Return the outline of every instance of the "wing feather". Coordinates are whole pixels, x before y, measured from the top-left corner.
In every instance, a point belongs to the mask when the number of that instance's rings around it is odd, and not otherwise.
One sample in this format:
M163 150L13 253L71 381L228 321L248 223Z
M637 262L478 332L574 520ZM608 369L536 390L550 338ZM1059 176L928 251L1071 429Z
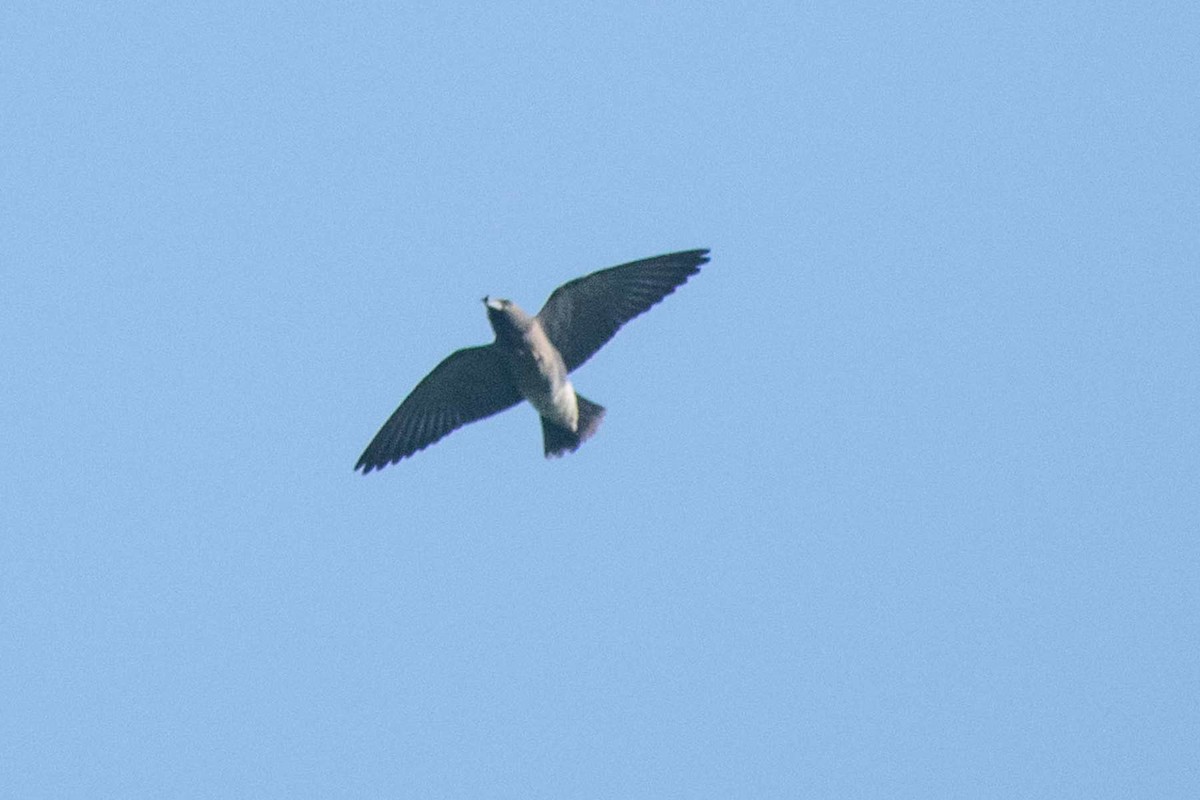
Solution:
M521 398L499 354L492 345L461 349L447 357L418 384L385 423L362 454L355 467L365 474L403 459L438 441L457 428L500 412L516 404Z
M622 325L655 305L698 272L701 265L709 261L706 248L662 255L601 270L571 281L557 288L550 296L537 316L548 337L562 355L568 371L573 371L584 363L615 335Z

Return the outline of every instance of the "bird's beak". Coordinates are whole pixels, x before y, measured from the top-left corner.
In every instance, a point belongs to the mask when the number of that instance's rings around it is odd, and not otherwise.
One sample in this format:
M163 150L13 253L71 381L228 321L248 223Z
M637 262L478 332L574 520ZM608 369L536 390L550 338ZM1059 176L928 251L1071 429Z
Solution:
M503 307L501 301L497 299L493 299L486 295L483 299L484 304L490 309L500 311Z

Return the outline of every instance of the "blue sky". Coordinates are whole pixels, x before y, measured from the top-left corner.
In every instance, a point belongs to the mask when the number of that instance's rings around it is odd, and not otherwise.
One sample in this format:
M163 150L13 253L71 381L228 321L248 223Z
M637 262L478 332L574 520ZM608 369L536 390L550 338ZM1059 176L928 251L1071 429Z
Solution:
M0 12L0 412L0 780L11 797L1198 797L1200 721L1200 419L1200 232L1200 14L1189 4L921 4L187 4L8 4ZM500 294L534 310L560 282L622 261L695 246L712 248L713 261L674 296L628 326L574 377L579 390L610 410L598 435L568 459L544 461L536 415L527 405L460 431L412 459L365 478L350 470L363 447L412 386L449 351L492 338L479 297Z

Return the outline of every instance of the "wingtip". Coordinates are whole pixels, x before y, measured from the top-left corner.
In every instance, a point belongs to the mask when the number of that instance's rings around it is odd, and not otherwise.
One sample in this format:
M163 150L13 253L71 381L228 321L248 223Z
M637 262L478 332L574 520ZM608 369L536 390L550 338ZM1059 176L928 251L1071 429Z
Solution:
M391 464L396 463L399 459L390 460L384 459L381 460L378 456L372 456L369 452L365 452L355 465L354 471L359 472L364 476L369 474L374 471L378 471Z
M710 259L711 248L696 248L692 249L665 253L645 259L643 261L656 261L666 259L672 259L682 261L692 260L699 264L707 263Z
M671 254L667 257L673 256L684 260L691 261L694 271L698 271L699 267L711 261L709 248L699 248Z

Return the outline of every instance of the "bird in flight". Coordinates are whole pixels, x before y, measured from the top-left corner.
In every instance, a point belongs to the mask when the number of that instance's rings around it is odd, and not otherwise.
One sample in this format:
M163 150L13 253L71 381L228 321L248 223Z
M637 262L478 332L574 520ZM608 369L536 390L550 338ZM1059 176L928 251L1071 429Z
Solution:
M554 290L540 311L532 317L508 299L482 298L496 339L490 344L460 349L443 360L408 395L371 441L354 467L364 475L415 454L460 427L506 410L524 399L529 401L541 417L545 457L550 458L573 452L597 430L606 409L578 394L567 376L606 344L622 325L660 302L709 261L707 248L656 256L597 271L566 283Z

